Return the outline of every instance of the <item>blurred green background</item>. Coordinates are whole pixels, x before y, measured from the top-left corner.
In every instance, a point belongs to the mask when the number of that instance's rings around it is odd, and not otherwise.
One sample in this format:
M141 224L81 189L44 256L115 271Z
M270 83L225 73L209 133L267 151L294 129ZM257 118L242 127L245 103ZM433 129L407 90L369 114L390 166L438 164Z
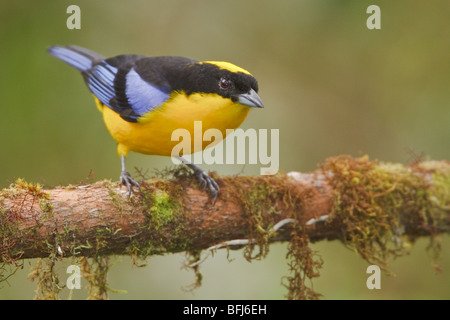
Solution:
M179 55L201 60L225 60L246 68L258 79L265 108L251 112L242 128L280 129L280 168L285 171L310 171L328 157L340 154L368 155L373 159L406 164L418 159L450 159L450 2L446 0L428 2L394 1L271 0L185 1L3 1L0 5L0 187L6 187L18 177L50 186L78 183L93 173L95 179L118 179L120 165L115 143L105 128L93 101L78 72L47 54L46 49L51 45L77 44L107 56L129 53L149 55ZM128 290L127 294L110 294L111 299L283 299L287 290L280 285L282 277L288 275L285 257L287 244L275 244L266 260L247 263L240 252L233 252L231 264L222 252L207 260L200 268L204 276L203 286L191 293L182 289L194 281L194 273L180 269L185 259L182 254L149 258L145 268L134 267L129 257L117 257L108 277L111 288ZM419 240L408 255L390 264L397 277L382 276L382 290L371 291L366 288L366 262L337 242L321 242L313 245L325 261L320 278L314 280L314 289L323 294L323 299L407 299L450 298L450 238L443 235L441 266L444 272L437 275L426 249L428 239ZM26 278L31 260L0 288L0 299L28 299L33 297L35 285ZM170 158L132 154L128 158L128 168L161 169L171 165ZM223 165L204 168L224 174L259 174L259 165L237 166ZM366 27L367 7L375 3L381 7L381 30L370 30ZM71 3L81 7L81 30L68 30L66 9ZM64 261L59 264L61 280L66 281L65 268L69 262ZM87 292L75 292L74 298L84 298ZM60 298L68 297L64 290Z

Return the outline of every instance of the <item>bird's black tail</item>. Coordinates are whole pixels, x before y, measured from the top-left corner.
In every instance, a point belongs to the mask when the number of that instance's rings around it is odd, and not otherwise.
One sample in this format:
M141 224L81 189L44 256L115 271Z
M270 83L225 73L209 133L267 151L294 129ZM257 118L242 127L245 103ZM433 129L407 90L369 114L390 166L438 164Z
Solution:
M104 60L104 57L96 53L81 47L70 45L68 46L53 46L48 49L48 52L55 57L65 62L75 68L83 72L91 69L93 65L100 62Z

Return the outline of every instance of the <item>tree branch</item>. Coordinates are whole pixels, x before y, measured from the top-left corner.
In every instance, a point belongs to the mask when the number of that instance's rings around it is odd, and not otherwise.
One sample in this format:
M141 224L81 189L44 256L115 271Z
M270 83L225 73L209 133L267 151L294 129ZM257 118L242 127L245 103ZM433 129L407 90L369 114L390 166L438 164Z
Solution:
M310 240L337 239L354 244L363 255L365 251L357 243L368 245L372 242L383 247L385 237L401 242L402 235L413 237L450 231L450 161L424 162L407 167L397 164L387 164L369 160L365 157L355 158L340 156L329 159L314 172L308 173L291 172L286 175L255 177L232 176L216 178L222 190L218 200L214 205L206 193L198 189L193 180L182 172L175 172L172 179L151 179L141 183L141 192L131 197L115 183L103 181L87 185L70 186L47 189L20 180L0 192L0 262L23 258L47 257L52 254L61 256L111 254L151 255L169 252L196 251L218 245L234 245L230 240L243 239L261 246L272 241L286 241L291 238L293 227L305 231ZM275 230L273 226L285 219L294 219L284 225Z

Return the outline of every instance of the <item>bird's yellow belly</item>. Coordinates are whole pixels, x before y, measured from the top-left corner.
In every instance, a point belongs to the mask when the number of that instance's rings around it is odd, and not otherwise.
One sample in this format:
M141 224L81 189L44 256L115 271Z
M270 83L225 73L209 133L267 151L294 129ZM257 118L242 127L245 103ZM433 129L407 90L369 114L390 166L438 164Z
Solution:
M194 121L201 121L202 135L206 130L214 128L220 130L225 139L227 129L235 129L244 121L249 111L249 107L241 104L235 103L228 99L216 95L195 93L190 95L179 94L170 99L161 107L144 115L136 122L129 122L122 119L116 112L105 106L101 106L100 102L96 99L97 104L102 111L105 124L112 136L118 143L118 155L127 155L128 151L133 151L145 154L170 156L173 148L181 141L172 141L172 132L177 129L185 129L189 132L191 141L191 152L196 152L201 150L194 150ZM209 145L212 141L204 141L201 148L202 150Z

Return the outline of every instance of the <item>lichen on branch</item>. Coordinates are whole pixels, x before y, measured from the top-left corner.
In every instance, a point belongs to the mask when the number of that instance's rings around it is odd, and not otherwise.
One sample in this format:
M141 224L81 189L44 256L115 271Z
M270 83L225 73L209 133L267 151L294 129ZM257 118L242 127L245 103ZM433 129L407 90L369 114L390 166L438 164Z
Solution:
M262 259L269 253L270 243L277 241L289 241L288 260L292 274L283 281L289 289L288 298L317 298L318 296L307 283L318 275L322 262L318 254L309 250L308 243L321 240L340 240L370 263L380 263L385 269L390 259L403 254L406 246L419 236L429 235L433 239L440 233L448 233L450 229L450 163L446 161L429 161L408 166L379 162L363 157L338 156L328 159L318 166L318 170L308 173L293 172L271 176L252 177L242 176L221 177L213 174L221 189L221 195L215 205L185 170L174 170L159 177L141 181L141 190L129 198L116 182L101 181L87 185L72 185L47 189L38 184L27 183L22 178L0 192L0 280L6 279L23 258L52 258L46 266L51 266L52 260L68 257L92 257L95 262L108 255L130 255L136 261L152 255L180 252L194 252L197 258L201 256L201 251L210 248L228 247L235 239L244 239L238 243L245 243L244 256L247 260ZM106 284L94 282L102 291L90 295L105 297ZM45 272L36 272L35 278L50 279ZM280 221L295 221L276 229ZM55 290L47 290L40 296L51 296Z

